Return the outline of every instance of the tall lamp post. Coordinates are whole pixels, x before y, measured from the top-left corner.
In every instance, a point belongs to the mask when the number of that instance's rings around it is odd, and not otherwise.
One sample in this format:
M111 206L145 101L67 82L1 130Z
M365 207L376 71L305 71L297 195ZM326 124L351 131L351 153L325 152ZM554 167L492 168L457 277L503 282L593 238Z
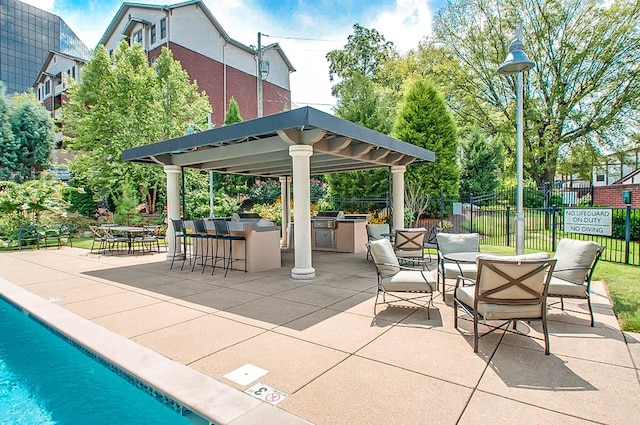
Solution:
M511 42L508 54L504 62L498 69L498 73L508 75L516 74L516 117L517 123L516 136L516 174L517 188L516 211L515 224L516 254L520 255L524 253L524 243L525 239L524 234L525 225L524 220L523 197L523 72L535 67L535 63L529 60L523 50L522 33L522 24L518 23L516 29L515 36L515 40Z

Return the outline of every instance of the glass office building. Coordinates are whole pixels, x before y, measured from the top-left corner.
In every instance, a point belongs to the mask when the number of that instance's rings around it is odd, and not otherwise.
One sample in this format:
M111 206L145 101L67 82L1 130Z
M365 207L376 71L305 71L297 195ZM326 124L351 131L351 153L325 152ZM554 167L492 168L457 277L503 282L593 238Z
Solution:
M16 0L0 0L0 79L6 87L6 94L10 95L17 92L26 92L31 88L49 52L53 51L88 60L91 52L59 16L53 14Z

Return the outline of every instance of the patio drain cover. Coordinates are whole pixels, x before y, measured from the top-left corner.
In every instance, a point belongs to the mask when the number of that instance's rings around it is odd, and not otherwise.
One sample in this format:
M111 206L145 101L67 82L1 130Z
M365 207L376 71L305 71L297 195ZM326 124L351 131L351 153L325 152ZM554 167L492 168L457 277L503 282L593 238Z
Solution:
M268 373L269 371L250 364L245 364L239 368L228 373L224 377L240 385L244 386L249 384L257 380Z

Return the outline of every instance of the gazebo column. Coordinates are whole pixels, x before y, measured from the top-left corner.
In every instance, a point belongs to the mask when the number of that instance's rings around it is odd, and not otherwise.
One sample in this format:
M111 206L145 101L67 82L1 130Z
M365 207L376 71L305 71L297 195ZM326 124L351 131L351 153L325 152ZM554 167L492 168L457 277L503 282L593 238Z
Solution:
M168 240L168 244L167 259L172 259L175 257L182 257L181 248L181 244L176 245L174 235L175 232L171 223L171 219L180 219L180 185L181 167L174 165L165 165L164 170L167 180L167 232L166 236Z
M392 180L392 188L393 228L395 229L404 228L404 179L406 168L406 166L391 166Z
M294 223L295 227L294 236L295 263L291 273L292 279L303 280L309 280L315 278L315 270L312 266L311 227L310 200L310 158L313 153L313 147L308 145L293 145L289 147L289 154L292 158L293 178L293 199L295 200L294 215Z
M289 238L288 231L290 211L290 188L289 181L290 181L288 177L280 177L279 179L281 186L281 229L282 239L280 244L282 248L288 248L288 242Z

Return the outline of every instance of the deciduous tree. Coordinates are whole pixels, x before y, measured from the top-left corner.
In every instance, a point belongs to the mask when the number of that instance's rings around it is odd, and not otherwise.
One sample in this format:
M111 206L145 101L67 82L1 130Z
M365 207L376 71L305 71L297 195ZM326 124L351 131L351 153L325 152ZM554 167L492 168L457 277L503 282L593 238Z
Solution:
M515 76L501 76L495 72L506 56L509 43L518 19L523 22L525 50L529 58L536 62L536 67L525 74L525 101L524 170L537 184L553 181L559 152L579 143L604 144L623 139L636 130L640 97L640 28L637 23L640 18L640 3L636 0L619 0L612 2L593 0L473 0L450 0L439 12L434 21L435 38L460 61L467 75L458 81L454 93L460 100L472 94L471 100L449 104L454 109L465 107L468 116L487 134L500 134L511 139L506 148L509 157L515 157Z
M70 167L74 177L96 189L97 193L119 199L125 197L125 176L135 185L141 201L145 199L148 212L153 214L158 193L165 185L166 178L161 167L125 162L121 159L122 151L128 148L156 142L186 134L189 123L203 124L211 110L206 94L198 92L197 82L191 83L187 74L173 57L171 51L164 48L153 67L149 65L146 54L137 42L131 46L123 40L111 57L104 46L99 46L83 69L81 83L71 86L69 90L69 102L63 108L65 128L71 135L66 145L77 152Z

